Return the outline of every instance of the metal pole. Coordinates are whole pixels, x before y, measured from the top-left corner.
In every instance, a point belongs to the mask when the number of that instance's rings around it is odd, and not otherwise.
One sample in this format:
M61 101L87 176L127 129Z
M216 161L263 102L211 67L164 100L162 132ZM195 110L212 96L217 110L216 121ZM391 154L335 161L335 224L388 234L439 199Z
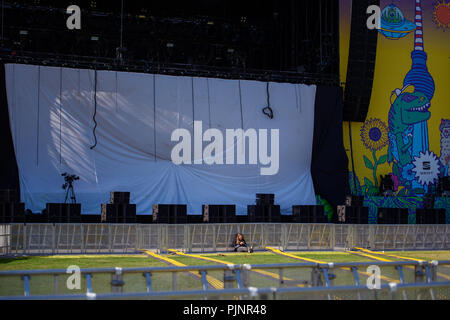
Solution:
M152 272L147 272L142 275L146 278L147 292L151 292L152 290L151 273Z
M30 296L30 287L29 280L30 282L30 277L29 275L25 275L23 276L24 286L24 296Z
M59 277L60 276L56 275L54 277L54 294L57 295L58 295L59 289Z
M284 279L283 270L284 270L283 268L279 268L279 280L280 288L284 283Z
M355 282L356 287L357 286L360 286L359 276L358 275L358 271L357 267L351 267L351 271L352 270ZM361 294L359 291L357 292L358 300L362 300Z
M92 282L92 275L88 273L88 274L85 275L86 279L87 293L93 293Z
M206 270L201 270L200 273L201 274L203 290L208 290L208 286L207 277L206 278L207 273Z
M177 272L172 272L172 289L173 291L177 291Z
M235 270L237 286L239 289L244 288L244 286L241 275L241 270L237 269L238 270Z
M405 282L402 266L396 266L396 268L399 274L400 282L401 284L405 284ZM407 292L404 290L403 289L403 294L404 300L408 300Z
M111 275L111 293L122 293L123 291L124 282L122 276L122 268L116 267L116 271L115 273Z
M322 286L323 284L321 277L321 273L319 269L316 267L314 267L311 272L311 285L314 286Z
M124 48L123 47L123 11L124 7L123 4L123 0L121 0L121 21L120 38L120 49Z
M227 289L234 288L234 285L235 277L233 274L232 270L230 270L226 269L225 271L224 269L224 278L223 276L224 282L224 289Z

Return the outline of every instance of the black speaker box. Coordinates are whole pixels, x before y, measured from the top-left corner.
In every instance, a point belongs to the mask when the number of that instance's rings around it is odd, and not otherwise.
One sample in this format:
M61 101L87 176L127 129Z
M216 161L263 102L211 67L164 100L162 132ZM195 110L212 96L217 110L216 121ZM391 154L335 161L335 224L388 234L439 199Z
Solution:
M202 208L203 218L203 222L208 223L236 223L236 205L203 205Z
M344 207L345 223L348 224L368 224L369 218L369 208L367 207L360 207L346 206Z
M152 214L154 223L163 224L187 224L187 205L173 204L157 204L152 206L153 208L153 212Z
M49 223L81 223L81 204L57 203L46 203L46 210L48 217Z
M274 223L281 222L280 205L248 205L247 209L248 215L248 219L249 223L262 222Z
M25 222L25 207L24 203L0 203L0 223L21 223Z
M416 224L446 224L446 213L445 209L417 209L416 212Z
M136 223L136 204L101 204L101 222L108 223Z
M121 192L113 191L115 192L110 192L110 204L129 204L130 202L130 192Z
M289 215L285 214L281 214L281 220L279 220L283 223L292 223L294 222L293 215L291 214Z
M236 215L236 222L239 223L249 223L249 219L248 215Z
M444 176L446 177L440 177L438 181L437 188L437 193L442 196L443 193L445 192L449 192L450 190L450 177L448 176Z
M431 194L427 194L423 196L423 208L426 209L432 209L434 208L435 196Z
M94 224L101 223L101 214L82 214L81 217L81 222L84 223L92 223Z
M16 190L8 189L3 189L1 190L0 191L0 203L17 203L20 201L19 198L18 194Z
M136 223L141 224L149 224L153 223L153 219L152 215L142 214L138 214L140 215L136 215Z
M378 32L376 29L372 30L368 30L367 23L368 16L365 12L370 5L380 5L380 0L352 0L352 9L350 43L347 76L345 85L344 104L344 112L343 117L344 121L364 122L367 115L371 97L376 58Z
M256 194L256 205L274 205L275 194Z
M49 222L48 215L46 210L45 208L41 214L35 214L30 211L29 212L25 212L25 223L47 223Z
M408 209L394 208L380 208L382 207L378 208L378 224L408 224L408 216L409 214Z
M363 196L350 195L346 197L346 206L359 207L363 207L364 203L364 196Z
M195 214L188 214L187 217L187 223L190 224L199 224L203 223L203 215Z
M328 223L328 218L325 214L323 206L315 205L301 205L292 207L293 216L292 218L294 223Z

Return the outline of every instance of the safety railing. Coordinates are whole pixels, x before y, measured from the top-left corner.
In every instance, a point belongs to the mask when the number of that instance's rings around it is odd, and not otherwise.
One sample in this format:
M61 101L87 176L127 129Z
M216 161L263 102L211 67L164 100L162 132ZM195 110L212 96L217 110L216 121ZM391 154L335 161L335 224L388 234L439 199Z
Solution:
M11 226L9 225L0 225L0 255L7 255L9 254L11 243L10 245L11 233Z
M170 248L174 248L189 252L205 252L230 251L233 237L238 232L244 233L247 242L257 250L263 250L267 246L280 247L286 250L331 250L358 247L369 247L375 250L411 250L450 249L450 225L354 225L332 224L288 224L266 223L251 223L247 224L188 224L184 225L142 224L16 224L6 225L3 233L0 233L1 254L37 254L131 253L143 248L163 252Z
M85 293L66 294L60 292L60 278L76 276L65 269L50 270L0 271L0 283L5 289L5 284L11 285L13 280L21 279L23 295L5 294L4 288L0 290L3 294L0 299L163 299L176 298L183 299L204 298L225 299L235 297L242 299L369 299L417 299L446 300L450 299L450 284L448 273L443 275L438 271L438 267L449 269L450 261L400 261L396 262L378 262L377 266L382 269L393 268L397 273L397 279L380 276L382 280L377 288L371 289L361 281L360 277L373 263L364 262L358 263L309 263L242 265L221 265L174 267L130 268L102 268L78 269L78 276L84 280L83 288ZM278 270L277 284L270 286L254 286L251 280L252 272L266 273L270 270ZM178 289L181 282L187 279L180 276L196 274L200 287L193 286L188 289ZM287 275L298 274L310 274L309 280L299 286L299 282L287 286ZM223 289L211 289L209 282L211 278L208 274L223 275ZM340 276L337 270L345 270L352 275L352 284L334 284ZM95 282L95 278L109 285L110 293L106 289L95 291L99 287ZM33 281L45 286L46 293L42 293L42 288L34 293ZM140 282L142 290L127 290L127 283L136 286L136 282ZM414 270L413 279L406 280L404 271L408 269ZM160 287L157 281L170 281L171 289ZM36 281L40 277L46 277L41 281Z

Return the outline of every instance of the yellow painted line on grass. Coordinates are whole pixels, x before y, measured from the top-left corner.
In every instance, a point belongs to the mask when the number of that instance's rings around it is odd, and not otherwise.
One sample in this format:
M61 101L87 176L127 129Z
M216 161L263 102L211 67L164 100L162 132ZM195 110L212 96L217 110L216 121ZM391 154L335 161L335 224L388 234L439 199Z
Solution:
M161 260L170 264L180 267L185 267L186 265L179 262L175 260L165 257L162 256L147 250L143 250L143 252L144 252L150 256L159 260Z
M278 254L295 259L303 261L311 262L321 264L328 264L328 262L317 260L301 257L291 254L281 251L281 250L270 247L266 247L266 249L274 253Z
M368 253L373 254L382 255L399 259L412 260L410 261L424 262L424 260L414 258L399 256L400 255L389 254L378 252L372 251L367 249L356 247L355 248L355 249Z
M306 258L298 256L281 251L281 250L270 247L267 247L265 248L273 253L277 254L298 260L303 261L311 262L321 264L329 264L328 262L317 260ZM352 272L352 269L350 268L338 268L345 271L349 271ZM358 270L358 273L366 275L368 274L362 272Z
M328 262L317 260L301 257L284 252L278 249L276 249L271 247L267 247L265 248L275 253L295 259L300 260L323 264L328 264ZM386 281L400 283L400 281L398 280L392 279L388 277L384 276L380 276L380 278ZM366 276L371 276L371 274L358 270L358 274L359 273ZM351 268L347 269L348 268L338 268L347 271L352 271ZM376 259L376 256L372 258ZM389 260L384 260L387 261Z
M147 250L141 250L144 252L148 255L159 260L161 260L173 265L180 267L184 267L188 266L184 264L177 261L157 254ZM208 275L206 275L207 280L214 288L219 289L224 289L224 285L223 282ZM197 277L199 277L199 273L192 271L187 271L190 273L196 276Z
M168 249L168 251L173 253L177 255L188 257L195 258L212 262L223 264L231 264L224 262L224 261L212 258L194 254L188 254L184 253L181 251L173 249Z
M377 261L387 262L391 262L393 261L389 260L379 257L365 253L361 252L357 252L347 251L349 253L356 255L367 257Z
M378 257L364 253L360 252L356 252L348 251L347 252L358 256L362 256L370 258L377 261L387 262L391 262L392 261L388 260ZM388 282L402 283L401 282L401 281L386 276L380 275L380 278ZM373 275L366 272L358 271L361 273L367 276L370 276Z
M187 254L175 249L168 249L168 251L178 255L188 257L195 258L207 261L209 261L221 264L230 265L234 265L234 263L227 262L225 261L212 258L194 254ZM251 271L279 280L280 280L279 274L274 273L263 270L257 269L251 269ZM295 281L292 279L284 276L282 280L293 281ZM296 286L302 287L306 286L301 284Z
M420 262L426 262L423 260L413 258L409 258L396 255L383 253L377 252L372 251L367 249L356 247L354 248L357 249L361 251L367 252L375 254L382 255L399 259L403 259ZM450 276L439 272L437 272L437 275L445 279L450 280ZM406 268L411 269L411 270L415 268L411 266L406 266ZM391 260L384 260L387 261L393 261Z

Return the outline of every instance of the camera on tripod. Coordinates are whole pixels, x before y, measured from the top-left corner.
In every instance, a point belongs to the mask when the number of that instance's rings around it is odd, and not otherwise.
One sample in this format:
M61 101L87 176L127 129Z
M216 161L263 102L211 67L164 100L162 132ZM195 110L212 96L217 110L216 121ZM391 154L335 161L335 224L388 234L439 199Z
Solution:
M67 173L62 173L61 176L63 176L65 180L65 182L62 186L62 187L64 190L68 187L73 183L73 181L81 179L79 177L79 176L74 175L70 175Z
M63 176L65 181L65 182L62 186L63 189L66 190L65 199L64 203L67 203L69 198L71 198L70 199L72 203L76 203L76 198L73 186L73 182L80 179L79 176L73 175L71 175L67 173L62 173L61 176Z

